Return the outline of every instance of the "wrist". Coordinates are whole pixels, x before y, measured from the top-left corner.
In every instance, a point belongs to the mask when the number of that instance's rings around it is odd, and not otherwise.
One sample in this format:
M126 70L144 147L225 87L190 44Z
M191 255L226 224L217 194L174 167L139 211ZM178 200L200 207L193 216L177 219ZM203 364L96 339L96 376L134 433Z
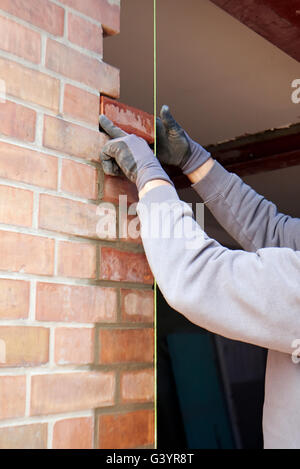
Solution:
M152 157L147 160L137 171L137 177L136 184L139 193L148 182L155 181L164 181L172 185L174 185L167 174L161 166L159 161L152 153Z
M186 176L194 172L208 160L211 158L211 154L207 151L199 144L194 141L186 134L189 143L190 149L190 155L188 159L181 169Z
M165 180L157 179L153 180L152 180L146 183L143 188L139 191L139 199L140 199L147 193L153 189L157 187L165 185L171 186L173 185Z
M215 161L211 156L205 163L200 166L194 171L188 174L187 176L191 182L192 184L196 184L196 183L201 181L210 171L214 165Z

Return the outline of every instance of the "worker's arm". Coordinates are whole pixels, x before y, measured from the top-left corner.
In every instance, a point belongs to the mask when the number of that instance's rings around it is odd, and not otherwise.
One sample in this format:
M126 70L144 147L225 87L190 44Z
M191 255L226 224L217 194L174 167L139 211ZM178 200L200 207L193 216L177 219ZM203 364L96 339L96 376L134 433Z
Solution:
M229 338L239 340L282 352L292 353L292 342L300 337L300 253L289 249L268 248L259 250L255 253L228 250L207 236L193 219L192 211L188 205L180 201L174 188L169 185L162 185L157 181L157 187L151 188L148 184L144 187L138 209L142 230L142 237L145 250L151 269L165 298L170 305L194 323L211 331Z
M300 250L300 220L279 213L275 205L256 193L253 189L243 182L237 175L229 173L216 161L213 166L207 174L192 186L204 201L206 205L218 221L235 240L246 250L254 252L263 247L289 247L295 250Z
M213 161L209 154L200 145L193 141L173 118L168 107L163 105L161 112L161 119L157 120L158 150L158 157L162 162L178 166L190 179L196 192L200 195L217 220L238 243L246 250L254 252L258 249L265 247L289 247L296 250L300 250L300 220L278 213L276 206L259 195L237 176L229 173L219 164Z
M255 253L247 253L243 251L230 251L207 237L193 218L191 209L188 205L180 201L175 190L167 176L145 141L133 135L118 137L120 130L102 115L100 121L103 129L114 138L103 147L101 157L105 171L111 171L115 164L136 184L141 198L138 209L142 227L142 237L145 250L150 266L167 301L172 306L193 322L209 330L234 339L240 340L287 353L291 353L293 340L300 338L300 291L299 287L300 267L300 253L286 248L272 248L259 250Z

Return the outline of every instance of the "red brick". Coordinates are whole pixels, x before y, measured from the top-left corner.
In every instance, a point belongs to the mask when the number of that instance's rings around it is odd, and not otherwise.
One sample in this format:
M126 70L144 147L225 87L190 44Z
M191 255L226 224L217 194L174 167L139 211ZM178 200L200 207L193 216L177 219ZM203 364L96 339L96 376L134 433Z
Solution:
M153 401L154 397L154 372L152 369L135 371L123 372L121 376L121 393L122 401L127 403L130 402L149 402Z
M69 160L63 160L62 165L61 184L61 188L64 192L68 192L75 195L88 199L97 199L98 195L98 186L97 182L98 178L98 174L96 168Z
M153 284L153 277L146 259L146 256L142 253L138 253L119 251L113 248L105 247L101 247L100 274L100 279L121 282L132 282L148 284Z
M61 0L61 3L71 7L88 16L96 20L101 23L104 29L107 34L117 34L120 30L120 5L114 4L108 0L85 0L84 2L81 0Z
M57 189L57 183L58 167L57 158L16 146L1 142L0 143L0 177L21 182L52 189Z
M98 59L92 58L76 50L48 38L46 57L46 67L53 71L76 81L81 82L94 89L111 97L118 98L120 94L120 74L118 69L100 61Z
M91 244L62 241L58 243L58 275L66 277L89 278L95 278L96 274L96 245Z
M90 160L94 160L99 162L100 152L103 146L107 142L107 137L102 133L85 128L75 124L70 123L54 117L45 116L44 135L44 146L51 149L74 156Z
M37 424L25 425L20 426L4 427L0 428L0 449L47 449L47 423Z
M73 364L88 364L93 363L94 351L94 330L86 328L57 328L55 331L55 361L58 365Z
M152 410L142 410L128 413L109 415L101 415L99 418L99 449L125 449L138 448L144 446L154 444L154 414Z
M8 94L26 101L48 108L58 113L59 108L60 86L59 80L48 75L35 70L32 70L17 63L0 57L0 78L5 81L7 95Z
M154 116L143 111L108 98L105 96L101 96L101 114L105 115L119 127L129 134L135 134L145 139L148 143L153 144L154 142Z
M137 244L142 245L142 240L140 235L141 231L139 216L134 216L128 215L128 212L124 212L121 208L119 219L119 238L122 242L129 243L133 243Z
M130 362L147 362L151 363L153 361L154 347L153 329L138 329L120 330L114 329L110 330L106 329L99 331L99 341L100 345L99 360L99 364L108 364Z
M4 103L0 103L0 133L10 137L14 137L18 139L26 141L33 142L35 138L36 113L32 110L18 104L7 101Z
M40 415L82 410L90 409L109 406L114 403L115 385L115 375L111 372L79 372L73 373L48 374L32 376L31 389L31 415Z
M80 89L72 85L67 84L65 85L64 100L64 113L73 117L79 120L98 126L99 120L99 96Z
M54 241L46 238L24 234L5 231L0 231L0 270L6 270L15 272L36 274L39 275L52 275L54 267Z
M25 376L0 376L0 419L6 419L20 417L25 416L26 385L26 380Z
M5 51L13 54L38 64L40 62L41 48L41 39L40 34L25 27L7 18L0 17L0 48Z
M74 286L59 284L37 283L37 309L36 314L38 320L50 321L77 322L89 323L104 322L110 323L115 321L117 310L117 294L115 290L111 288L92 286Z
M0 319L22 319L28 317L29 308L29 304L30 286L29 282L24 281L20 280L0 279Z
M33 193L30 191L7 186L0 186L0 223L24 226L30 227L32 223L33 197Z
M75 418L71 419L61 420L55 423L53 431L53 440L52 449L92 449L93 445L93 422L91 417L86 417L84 418Z
M119 204L119 196L127 195L127 203L132 204L138 202L138 195L137 191L136 186L127 179L121 177L117 177L105 176L103 200L107 202L115 203Z
M65 198L41 194L40 199L39 227L43 229L91 238L98 238L96 230L99 217L97 214L97 206L93 204L88 204L71 200Z
M49 329L40 327L20 326L2 326L0 329L0 340L4 341L6 350L5 363L0 363L0 366L23 366L44 364L48 362L49 352Z
M4 10L11 14L20 18L40 28L45 30L54 35L61 36L63 35L64 27L64 9L47 0L0 0L0 9Z
M153 322L154 316L154 300L152 291L133 290L129 290L121 289L122 315L122 320L130 322Z
M88 49L98 54L102 55L103 49L103 35L101 26L99 26L76 15L69 13L68 20L68 39L72 42L86 49Z

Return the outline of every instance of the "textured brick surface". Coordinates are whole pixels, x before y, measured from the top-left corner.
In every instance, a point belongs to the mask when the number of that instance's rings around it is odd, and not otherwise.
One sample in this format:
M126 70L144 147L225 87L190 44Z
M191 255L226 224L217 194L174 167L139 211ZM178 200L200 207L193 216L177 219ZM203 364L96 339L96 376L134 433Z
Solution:
M41 39L40 34L7 18L0 16L0 49L18 56L35 63L39 63L41 52ZM2 8L1 2L0 0L0 8Z
M59 36L63 36L64 22L64 9L47 0L0 0L0 8L11 14L16 16L38 27L47 31L52 34Z
M40 327L18 326L0 326L0 340L4 341L6 348L6 356L5 363L1 363L0 366L22 366L43 364L48 362L49 352L49 329Z
M100 346L99 359L99 363L103 364L107 364L127 362L147 362L151 363L153 361L154 347L154 338L152 329L143 329L121 330L114 329L112 330L103 330L99 331L99 342Z
M21 105L6 101L6 103L0 103L0 133L5 134L3 135L30 142L34 142L35 136L36 112Z
M96 372L80 372L78 373L52 374L36 375L32 377L32 384L31 415L39 415L89 409L112 405L114 401L115 383L114 373Z
M154 316L154 299L152 291L129 290L121 289L122 307L122 317L124 321L133 322L153 322Z
M58 365L75 364L88 364L93 363L94 351L94 330L85 328L84 329L76 328L57 328L55 332L55 361Z
M32 223L33 199L33 192L25 190L7 186L0 186L0 223L24 226L30 227Z
M46 58L46 67L53 71L78 82L83 83L92 88L115 98L119 97L120 91L120 75L118 69L96 59L90 57L76 50L70 48L58 42L48 39Z
M114 34L120 32L120 8L117 4L113 4L110 0L85 0L84 2L81 0L61 0L61 3L71 7L92 18L100 22L103 26L107 34Z
M94 238L98 238L96 230L99 219L97 213L97 206L93 204L89 204L75 201L64 198L42 194L40 198L39 227L43 229L80 236Z
M96 168L69 160L64 160L62 163L61 188L64 192L68 192L75 195L85 198L90 199L97 199L98 195L98 184L97 186L98 174Z
M118 177L105 176L104 183L104 189L103 200L109 202L115 203L119 203L119 196L127 196L127 203L132 204L138 202L138 195L137 191L136 186L127 179Z
M130 134L134 133L140 137L144 138L149 143L154 143L154 116L140 110L108 98L105 96L101 96L101 113L105 115L114 122L114 124L121 128L126 132Z
M77 418L61 420L55 423L53 431L53 442L52 449L92 449L93 441L93 425L92 418L88 417L84 418Z
M154 426L154 413L150 410L142 410L133 412L111 415L103 415L99 417L99 449L125 449L136 448L148 445L153 444Z
M97 131L90 130L75 124L72 124L63 120L48 116L45 116L44 129L44 146L51 149L74 156L86 159L99 161L100 152L107 139L104 134Z
M123 402L146 402L153 401L154 397L154 373L152 369L147 370L127 372L123 372L121 378L121 394Z
M116 318L117 306L117 295L115 289L95 286L74 286L59 284L37 283L37 295L36 314L38 320L55 321L62 321L90 323L99 322L114 322ZM60 305L59 309L56 305Z
M96 274L96 245L93 244L71 242L65 241L60 241L58 244L58 275L66 277L89 278L95 278Z
M11 61L4 58L0 58L0 73L1 79L5 81L7 93L28 102L36 104L57 112L59 108L59 97L60 91L59 80L39 71L33 70Z
M153 138L153 116L112 100L120 95L120 70L103 61L103 37L120 31L120 2L116 0L0 0L0 88L6 87L6 101L0 96L0 244L0 321L0 422L0 449L89 449L99 447L130 448L154 444L153 409L153 355L154 351L152 275L143 252L138 219L130 211L125 237L117 230L118 212L119 196L127 196L127 206L138 201L137 188L124 177L114 178L103 175L99 155L109 137L98 128L101 100L105 113L128 132L135 132L151 142ZM139 236L131 238L134 227Z
M153 284L153 277L145 256L143 253L137 253L121 251L112 248L104 247L101 250L100 273L100 279L121 282L133 282L149 284Z
M54 268L54 241L43 237L35 236L24 234L4 231L0 231L0 243L1 247L0 266L0 270L6 270L16 272L44 275L52 275Z
M47 423L35 424L18 426L4 427L0 428L0 449L17 449L21 450L32 449L47 449Z
M72 42L82 47L90 50L96 53L101 55L103 51L103 36L101 27L74 14L70 13L68 19L68 39Z
M125 216L123 216L123 210L120 210L119 225L119 239L123 242L128 243L132 243L137 244L142 246L142 240L140 235L141 231L139 216L129 215L124 213Z
M29 291L30 287L29 282L24 281L20 280L0 279L0 319L19 319L28 317L29 307Z
M57 179L58 167L57 158L26 149L13 145L8 144L4 142L0 142L0 177L47 188L54 189L57 187Z
M64 113L73 117L78 120L93 124L97 126L99 121L99 96L98 96L76 87L75 86L66 84L64 94Z
M25 376L0 376L0 419L6 419L20 417L24 416L25 412L26 386L26 380Z

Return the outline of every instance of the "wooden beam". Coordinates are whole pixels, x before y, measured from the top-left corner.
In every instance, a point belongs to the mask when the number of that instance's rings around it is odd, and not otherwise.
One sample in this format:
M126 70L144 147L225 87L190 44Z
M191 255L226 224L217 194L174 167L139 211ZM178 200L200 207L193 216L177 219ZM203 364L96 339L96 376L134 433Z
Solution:
M215 4L220 7L247 26L298 61L300 61L300 0L210 0Z

